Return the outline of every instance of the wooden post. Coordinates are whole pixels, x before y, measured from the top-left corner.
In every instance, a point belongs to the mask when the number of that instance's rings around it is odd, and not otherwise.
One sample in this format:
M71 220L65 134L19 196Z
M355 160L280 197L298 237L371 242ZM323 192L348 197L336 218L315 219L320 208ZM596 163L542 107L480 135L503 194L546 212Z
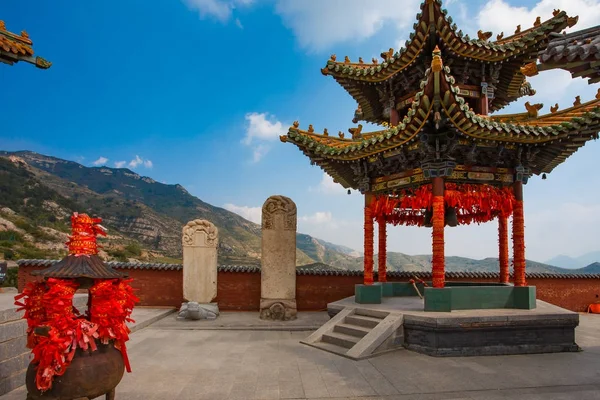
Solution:
M399 114L395 107L392 107L390 110L390 125L392 126L396 126L398 125L400 121Z
M432 181L433 208L432 221L433 228L432 231L432 265L433 287L442 289L445 285L445 266L444 243L444 218L445 214L444 201L444 181L442 177L434 177Z
M378 282L387 282L386 270L387 258L387 241L386 222L385 217L380 217L378 220L378 226L379 230L378 233L379 237L378 256Z
M372 194L367 192L365 195L364 220L364 285L373 285L373 267L374 261L373 246L374 226L371 208Z
M508 218L499 214L498 218L499 236L499 251L500 283L509 283L509 260L508 237Z
M523 192L522 182L515 182L513 187L515 198L515 204L513 208L513 223L512 227L513 233L513 245L514 281L514 286L526 286L525 273L526 266L525 255L524 232Z

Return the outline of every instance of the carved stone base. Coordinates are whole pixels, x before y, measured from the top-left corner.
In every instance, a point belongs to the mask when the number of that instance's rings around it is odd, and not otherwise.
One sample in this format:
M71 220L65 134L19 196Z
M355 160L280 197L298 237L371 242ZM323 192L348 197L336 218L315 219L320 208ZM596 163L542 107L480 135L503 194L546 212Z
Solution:
M296 319L297 315L297 311L296 300L284 299L261 299L260 304L260 318L266 320L276 320L287 321Z
M218 304L216 303L201 304L196 302L186 302L188 303L183 303L178 314L177 319L187 319L194 320L207 319L211 320L216 319L219 314Z

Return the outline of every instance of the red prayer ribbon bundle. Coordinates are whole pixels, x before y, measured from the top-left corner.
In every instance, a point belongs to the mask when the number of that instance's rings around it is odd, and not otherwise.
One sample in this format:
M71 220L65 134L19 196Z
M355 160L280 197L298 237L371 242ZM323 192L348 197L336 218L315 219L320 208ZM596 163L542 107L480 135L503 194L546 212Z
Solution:
M69 250L69 254L76 255L91 255L98 254L98 246L96 240L96 235L101 235L106 236L106 230L99 224L103 221L99 218L92 218L85 214L74 213L71 218L72 230L72 235L67 243Z
M46 282L29 283L21 294L15 297L19 310L24 310L28 325L28 345L33 349L34 361L37 365L36 384L39 390L46 391L51 388L54 377L63 375L73 359L77 348L93 351L97 350L96 339L107 345L112 340L115 347L122 352L127 371L131 372L125 344L129 337L129 329L125 322L133 322L130 317L134 306L139 300L134 294L130 284L132 280L115 279L111 280L97 280L90 290L91 302L91 322L84 318L73 305L73 297L79 285L73 280L49 278ZM48 328L47 336L35 335L34 328L44 326Z
M131 369L127 355L125 343L129 338L130 329L127 327L126 322L134 322L130 317L135 303L140 300L133 294L133 290L129 284L132 280L125 280L116 279L112 280L98 280L90 290L92 296L91 313L91 322L95 323L98 327L98 333L102 343L107 343L112 339L115 345L122 353L127 371L131 373Z

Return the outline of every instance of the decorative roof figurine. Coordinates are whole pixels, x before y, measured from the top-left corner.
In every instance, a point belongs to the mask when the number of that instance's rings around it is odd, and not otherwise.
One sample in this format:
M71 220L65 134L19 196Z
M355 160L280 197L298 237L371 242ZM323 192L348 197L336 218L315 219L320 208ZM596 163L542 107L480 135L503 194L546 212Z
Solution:
M47 69L53 64L43 58L38 56L34 57L33 42L31 41L27 32L23 31L18 35L7 30L4 21L0 20L0 62L12 65L17 62L22 61L36 65L36 67L43 69Z

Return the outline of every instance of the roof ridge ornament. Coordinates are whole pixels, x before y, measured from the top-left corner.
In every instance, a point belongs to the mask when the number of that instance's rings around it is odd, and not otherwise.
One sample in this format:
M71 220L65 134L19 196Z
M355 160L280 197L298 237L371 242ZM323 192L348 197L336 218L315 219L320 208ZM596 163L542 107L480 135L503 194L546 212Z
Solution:
M437 45L436 46L432 53L433 55L432 63L431 64L431 68L432 72L440 72L443 68L443 64L441 56L441 51Z
M524 75L528 77L531 77L536 75L539 73L536 62L532 62L530 63L523 65L525 66L520 67L520 72Z
M527 110L528 116L531 118L537 118L539 110L543 108L543 103L532 104L531 105L529 101L525 103L525 107Z
M558 111L559 107L558 103L554 104L556 105L550 107L551 114L552 113L556 113Z
M490 37L493 35L491 31L485 32L481 31L483 30L478 30L477 34L479 39L480 40L485 41L489 41Z
M568 17L567 20L567 24L569 28L573 27L578 22L579 16L574 16L576 17Z

